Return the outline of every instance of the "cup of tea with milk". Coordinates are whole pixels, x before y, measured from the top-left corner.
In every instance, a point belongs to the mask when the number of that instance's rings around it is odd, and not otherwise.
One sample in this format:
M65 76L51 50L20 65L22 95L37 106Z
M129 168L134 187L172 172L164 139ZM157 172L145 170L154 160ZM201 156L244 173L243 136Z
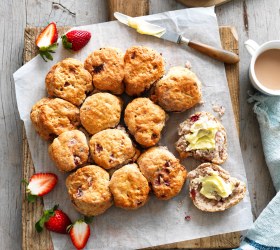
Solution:
M270 41L265 43L260 46L254 40L248 40L244 43L246 48L252 57L249 70L249 76L252 83L254 87L263 93L269 95L280 96L280 40L276 40Z

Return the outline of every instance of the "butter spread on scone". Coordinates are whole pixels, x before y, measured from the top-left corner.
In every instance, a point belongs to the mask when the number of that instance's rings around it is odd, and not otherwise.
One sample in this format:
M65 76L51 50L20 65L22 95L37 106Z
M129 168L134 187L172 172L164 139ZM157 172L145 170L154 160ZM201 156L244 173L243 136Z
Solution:
M114 202L115 206L120 207L126 209L136 209L146 204L148 200L148 196L150 188L147 179L143 175L138 168L137 164L130 164L122 167L114 172L111 178L109 186L114 198Z
M150 99L146 98L136 98L128 104L125 110L124 115L124 121L127 126L129 131L134 137L137 142L143 146L147 147L153 146L159 142L161 136L161 132L165 124L166 119L166 115L164 110L159 106L153 103Z
M109 128L113 128L117 126L120 121L121 115L122 106L123 102L120 98L109 93L97 93L87 97L80 110L80 116L81 122L84 127L90 134L94 134L105 129Z
M76 129L80 124L80 116L79 109L74 105L69 102L59 98L43 98L36 103L32 108L30 115L30 118L36 130L41 137L46 140L50 140L54 138L64 132Z
M86 94L93 90L92 77L90 73L84 68L83 63L75 59L71 58L67 58L59 62L53 66L47 75L45 81L48 94L52 97L58 97L70 102L77 106L81 105L85 98L86 98Z
M106 169L110 169L112 168L119 167L135 160L135 156L138 155L138 151L133 144L127 133L125 131L118 129L108 129L101 131L92 136L90 140L90 149L91 155L94 161L100 166Z
M53 143L49 147L49 154L59 170L64 172L68 172L76 168L76 167L86 163L88 159L89 152L89 148L86 137L84 133L78 130L68 131L64 132L54 139Z
M185 121L179 125L179 135L180 137L176 144L176 148L179 153L181 158L185 158L191 156L199 160L211 162L217 164L221 164L225 162L227 158L227 138L225 129L221 123L211 114L206 112L198 112L190 116L186 121Z
M94 51L89 55L85 61L84 65L87 70L91 73L93 79L93 83L96 89L104 91L108 91L114 94L122 94L124 90L124 85L123 81L124 77L124 55L119 49L113 48L101 48Z
M165 65L163 57L157 52L149 48L141 46L133 46L127 50L124 57L125 67L124 84L125 82L125 90L128 95L134 96L138 96L151 87L151 85L162 77L164 73L164 65Z
M157 198L163 200L167 200L172 198L178 194L181 190L186 180L187 172L184 166L180 164L179 160L169 151L164 147L152 147L146 151L138 158L137 162L139 166L140 170L147 179L151 185L153 191Z
M68 193L73 204L77 211L87 216L95 216L104 213L107 209L111 207L113 203L113 198L111 193L109 189L109 174L105 170L98 166L93 165L89 165L78 169L78 170L67 177L66 182L66 186L68 190Z
M182 67L174 67L169 70L168 74L158 81L155 85L152 90L151 99L162 107L165 111L181 112L191 108L197 104L201 101L201 84L195 73L186 68Z
M194 205L199 209L203 211L212 212L216 212L223 211L237 204L244 198L246 190L246 185L241 181L237 179L230 176L228 172L219 166L214 164L208 163L204 163L199 166L194 170L188 173L188 177L190 180L189 188L190 196L193 201Z

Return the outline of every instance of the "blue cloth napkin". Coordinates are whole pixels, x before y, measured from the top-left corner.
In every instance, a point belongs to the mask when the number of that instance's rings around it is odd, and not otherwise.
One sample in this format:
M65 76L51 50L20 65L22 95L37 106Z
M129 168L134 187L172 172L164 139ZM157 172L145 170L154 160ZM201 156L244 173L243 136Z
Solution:
M253 227L248 232L238 249L247 250L255 249L268 250L280 249L280 171L280 97L267 96L259 93L256 93L249 98L249 102L255 102L254 107L254 112L256 113L260 128L261 135L265 158L268 167L270 172L275 189L278 192L271 202L267 206L255 222Z

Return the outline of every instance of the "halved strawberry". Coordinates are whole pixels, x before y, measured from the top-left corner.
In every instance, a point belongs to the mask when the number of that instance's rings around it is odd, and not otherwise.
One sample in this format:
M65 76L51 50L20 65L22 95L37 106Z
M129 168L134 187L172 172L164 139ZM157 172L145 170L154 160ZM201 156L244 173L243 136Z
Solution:
M27 184L27 188L26 192L28 193L28 201L33 202L34 202L37 196L42 196L48 193L54 188L56 184L58 179L56 175L52 173L36 173L30 178L29 183L25 181L22 182L25 182Z
M55 233L67 234L67 228L71 225L71 221L67 215L61 210L58 210L58 205L55 205L52 209L44 211L44 213L40 220L36 222L35 227L37 231L37 232L41 232L43 230L43 226L44 226L50 231L57 232Z
M61 37L64 48L68 49L72 49L73 51L77 51L84 47L89 41L91 38L91 33L87 31L81 30L72 30Z
M47 59L52 60L54 59L50 53L54 53L56 48L57 48L58 44L56 43L58 38L58 34L56 24L53 22L51 22L48 26L44 28L44 29L39 35L36 40L36 45L39 49L39 53L44 60L47 61Z
M85 247L90 236L90 227L85 221L85 220L80 219L82 220L78 220L68 228L72 243L78 250L82 249Z

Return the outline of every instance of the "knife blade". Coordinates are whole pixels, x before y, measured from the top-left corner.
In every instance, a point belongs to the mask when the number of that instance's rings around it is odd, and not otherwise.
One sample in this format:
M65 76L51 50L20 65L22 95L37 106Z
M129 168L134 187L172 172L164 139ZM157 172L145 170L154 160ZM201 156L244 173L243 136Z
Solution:
M213 47L199 42L193 41L173 31L167 30L163 27L145 21L138 18L134 18L118 12L115 12L114 15L117 20L122 23L130 27L135 29L138 33L146 35L150 35L172 42L179 44L184 44L194 49L215 59L225 63L231 64L239 62L239 57L235 53L225 50Z

